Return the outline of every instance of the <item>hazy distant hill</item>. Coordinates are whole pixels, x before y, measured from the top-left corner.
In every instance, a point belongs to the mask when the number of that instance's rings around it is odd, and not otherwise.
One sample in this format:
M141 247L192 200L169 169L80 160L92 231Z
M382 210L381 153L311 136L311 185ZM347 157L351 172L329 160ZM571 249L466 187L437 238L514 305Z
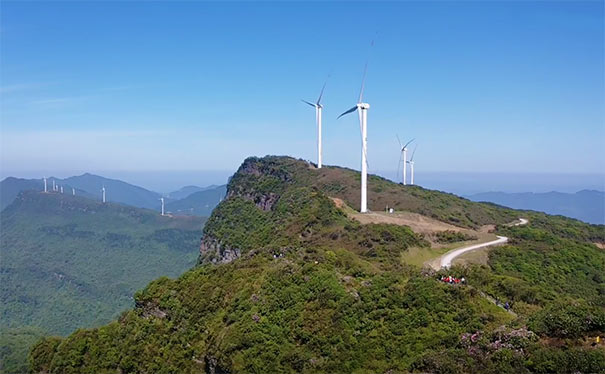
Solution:
M193 266L197 257L204 219L196 217L162 217L157 212L113 203L104 204L84 197L31 191L21 193L14 202L1 212L2 229L0 235L0 318L3 327L12 329L0 331L0 349L7 340L31 342L29 327L39 328L51 334L66 334L80 327L98 325L109 321L125 309L133 305L133 294L153 279L162 276L175 277Z
M225 196L226 192L226 185L224 185L194 193L183 199L169 202L166 206L166 210L172 214L181 215L209 216L212 211Z
M43 191L44 187L44 183L42 179L27 179L11 177L8 177L0 182L0 210L11 204L20 192L27 191ZM72 187L76 188L76 195L93 198L93 195L74 186L70 186L60 179L51 177L47 181L49 192L52 188L52 181L54 180L59 184L63 185L65 194L72 194Z
M186 186L174 192L170 192L167 196L169 199L174 200L184 199L194 193L204 191L211 190L221 186L211 185L204 187L195 186L191 185L192 186Z
M197 186L186 186L176 191L171 192L166 196L169 198L175 200L186 198L188 196L196 192L202 191L206 189L206 188L201 187Z
M92 199L101 200L101 189L104 185L106 189L106 198L108 202L117 202L141 208L160 210L160 204L159 200L161 194L118 180L103 177L87 173L79 176L75 176L64 179L51 177L47 178L48 188L51 192L53 180L58 185L64 186L64 194L71 194L71 187L76 188L76 194L85 196ZM9 177L0 182L1 204L1 209L3 209L13 201L19 192L32 190L39 191L43 190L43 179L25 179Z
M549 214L562 215L595 224L605 224L605 192L592 190L584 190L574 193L549 192L547 193L516 193L490 192L475 194L467 197L474 201L481 201L490 202L517 209L524 209L544 212Z
M0 182L0 210L4 209L4 208L10 204L21 191L30 190L35 190L39 191L43 190L43 181L35 179L25 179L12 177L8 177Z
M107 178L87 173L80 176L66 178L63 182L81 189L90 193L101 200L101 189L104 185L106 189L106 195L107 201L123 203L129 205L137 207L157 210L161 209L159 200L161 194L119 180Z

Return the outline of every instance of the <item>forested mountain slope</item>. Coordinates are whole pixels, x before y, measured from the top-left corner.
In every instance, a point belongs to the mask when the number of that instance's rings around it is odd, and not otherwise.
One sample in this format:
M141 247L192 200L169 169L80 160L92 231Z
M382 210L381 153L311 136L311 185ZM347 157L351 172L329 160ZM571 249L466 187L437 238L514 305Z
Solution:
M368 373L372 372L493 373L602 372L605 365L604 347L590 347L585 340L605 331L603 273L605 254L595 243L605 243L604 227L529 212L530 226L513 228L505 224L519 217L519 212L487 204L474 203L456 196L411 186L401 186L376 177L369 178L369 208L380 211L388 205L468 228L494 223L496 232L508 234L512 244L491 252L488 265L452 269L449 274L467 277L469 285L450 285L439 281L439 275L401 261L410 248L429 248L428 240L408 227L391 224L360 224L333 203L336 197L356 208L359 173L344 169L330 167L319 170L306 162L284 157L248 158L230 181L226 198L215 210L204 229L199 266L175 280L160 278L136 295L136 307L108 325L96 329L81 330L64 339L46 338L31 351L33 373L152 372L156 373L327 372ZM482 293L501 298L509 298L518 317L491 303Z
M2 352L2 361L13 352L23 348L15 346L20 341L29 342L34 330L50 334L69 334L77 328L97 326L109 321L125 309L134 305L132 294L153 279L163 275L175 277L195 264L204 219L193 217L173 218L160 216L157 212L111 203L105 204L81 197L64 194L29 191L22 193L0 215L1 228L0 239L0 318L5 329L0 331L3 347L6 339L7 352ZM25 333L24 339L18 338Z

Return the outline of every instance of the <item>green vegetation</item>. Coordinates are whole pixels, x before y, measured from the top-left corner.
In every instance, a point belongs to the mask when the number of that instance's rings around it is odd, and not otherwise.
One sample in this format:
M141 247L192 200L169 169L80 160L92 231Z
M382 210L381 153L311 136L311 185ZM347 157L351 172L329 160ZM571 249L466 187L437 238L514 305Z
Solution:
M582 239L591 240L595 239L602 240L603 228L598 232L599 227L572 221L566 230L562 230L563 225L554 218L552 224L545 227L541 217L533 217L529 226L500 227L498 231L510 238L510 245L494 248L489 255L489 267L475 267L468 271L475 284L497 298L541 306L557 301L566 302L574 301L605 307L605 251ZM564 235L572 239L568 239L559 235Z
M30 191L22 194L1 213L2 231L0 235L1 260L0 265L0 316L3 326L9 328L0 331L0 340L7 351L2 353L3 371L10 372L14 355L25 357L23 351L33 343L31 326L37 333L65 335L80 327L92 327L107 323L122 311L133 306L132 294L160 275L177 276L195 264L198 251L203 219L162 217L155 212L113 204L103 204L81 197Z
M99 328L79 330L65 339L47 338L36 345L30 354L32 373L110 373L119 372L180 373L312 373L321 372L374 373L378 372L493 373L604 372L605 349L588 347L582 340L604 332L602 281L605 253L590 242L603 240L603 228L536 214L522 215L530 220L530 226L512 227L503 225L519 217L518 212L486 204L475 204L451 195L393 184L381 179L371 178L370 206L377 210L385 202L465 227L497 223L497 232L509 236L511 245L491 251L489 265L450 269L449 274L466 277L471 286L444 284L437 275L400 261L409 248L427 248L428 242L407 227L387 224L363 225L351 219L334 205L330 197L338 197L355 207L352 190L358 174L341 168L314 169L306 163L288 158L247 159L230 182L228 198L219 205L205 226L200 265L175 280L163 277L153 282L135 296L135 308L122 314L118 320ZM481 292L512 301L518 318L486 299Z
M476 240L478 239L478 237L461 231L445 230L447 231L440 231L435 234L435 241L438 243L447 244L465 241Z
M4 327L0 327L0 373L7 374L18 374L28 372L28 364L27 359L30 349L45 333L42 329L30 327L10 328Z

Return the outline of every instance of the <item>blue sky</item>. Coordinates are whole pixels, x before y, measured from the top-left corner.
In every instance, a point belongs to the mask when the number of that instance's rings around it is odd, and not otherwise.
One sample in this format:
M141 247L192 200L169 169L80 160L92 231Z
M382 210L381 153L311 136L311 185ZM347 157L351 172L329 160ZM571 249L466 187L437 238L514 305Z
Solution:
M360 168L360 135L356 115L336 120L339 113L351 107L357 99L364 63L369 58L365 98L371 105L368 122L369 162L370 172L396 170L399 154L395 136L417 138L416 172L577 173L605 173L604 2L556 2L252 3L158 2L2 2L0 33L1 153L2 169L17 172L40 171L58 174L105 170L146 172L156 170L233 170L249 155L282 154L316 160L314 112L299 99L315 100L328 73L332 73L324 95L324 163Z

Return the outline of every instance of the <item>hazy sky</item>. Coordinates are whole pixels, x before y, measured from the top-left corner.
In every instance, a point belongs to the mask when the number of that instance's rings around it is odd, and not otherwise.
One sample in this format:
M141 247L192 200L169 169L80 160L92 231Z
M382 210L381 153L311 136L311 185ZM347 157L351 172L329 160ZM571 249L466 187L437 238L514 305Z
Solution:
M395 133L403 139L415 137L419 144L416 159L416 171L544 172L553 173L604 173L605 165L604 2L520 2L279 3L123 2L86 3L66 2L3 2L1 16L1 166L5 170L62 172L108 170L233 170L249 155L284 154L316 160L314 111L299 99L315 100L327 75L331 73L324 96L324 163L360 168L360 133L355 114L336 121L336 116L353 105L357 99L364 63L369 58L365 99L371 104L368 121L369 171L395 170L399 156Z

